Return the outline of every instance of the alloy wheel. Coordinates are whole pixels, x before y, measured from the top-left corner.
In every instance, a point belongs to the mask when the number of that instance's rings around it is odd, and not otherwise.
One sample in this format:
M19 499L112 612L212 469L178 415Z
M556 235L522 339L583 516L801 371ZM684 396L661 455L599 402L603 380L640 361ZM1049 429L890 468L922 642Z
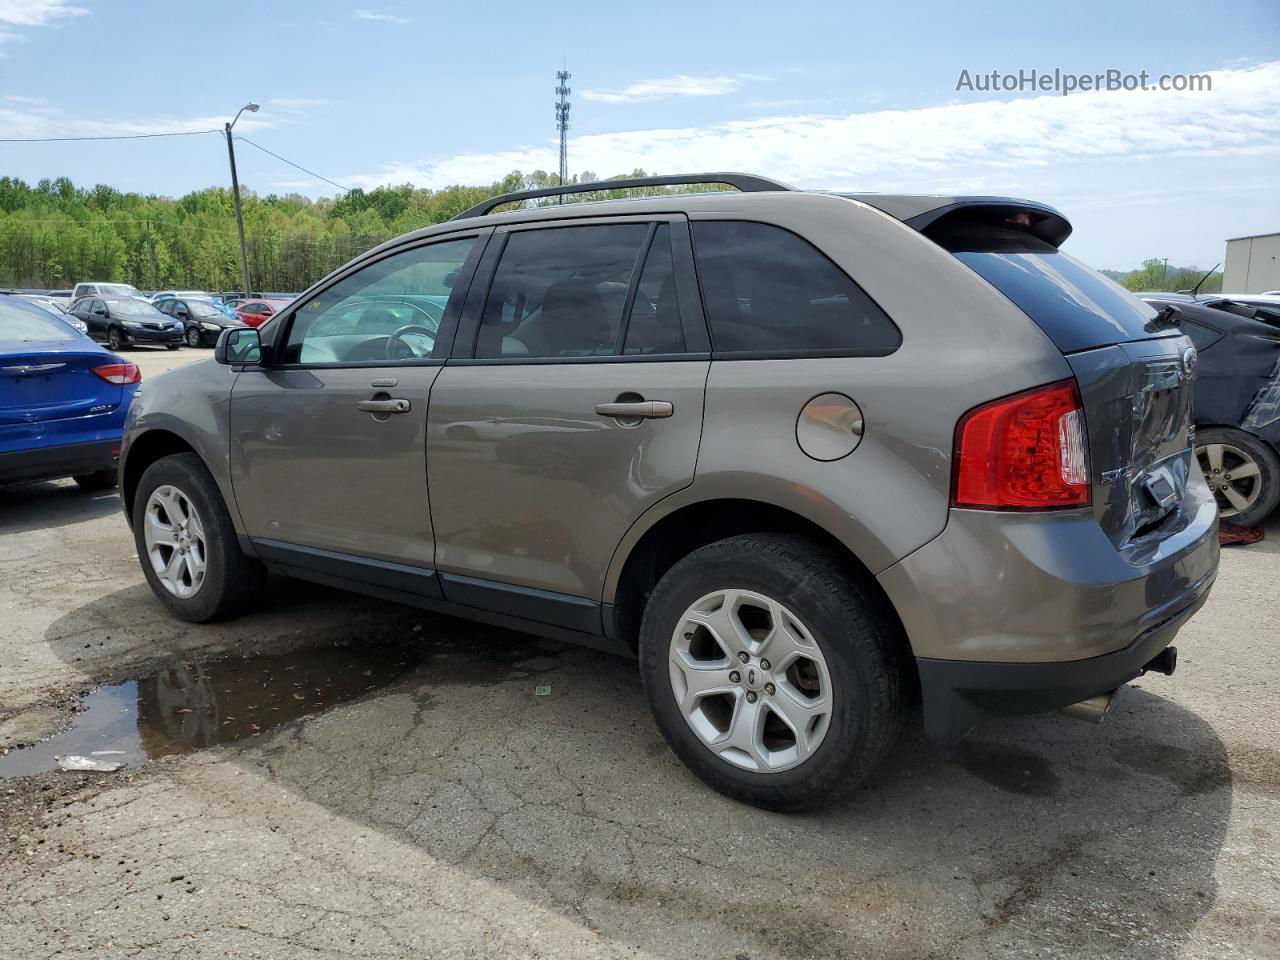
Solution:
M200 334L198 330L194 328L189 328L187 331L185 336L187 344L191 347L198 347L200 344Z
M825 739L835 707L830 672L816 640L798 617L782 603L754 591L730 589L707 594L691 605L680 618L670 642L669 671L672 688L680 712L701 742L718 757L743 769L761 773L779 773L805 762Z
M1198 446L1195 451L1204 475L1215 495L1221 517L1229 518L1245 512L1255 504L1262 492L1262 480L1258 463L1245 451L1233 444L1220 442Z
M122 345L122 339L119 331L115 328L111 328L108 332L108 346L113 350L119 350Z
M158 579L168 592L184 600L194 596L203 584L207 567L207 551L203 524L193 503L185 493L173 485L165 484L156 488L148 498L144 519L144 541L149 561Z

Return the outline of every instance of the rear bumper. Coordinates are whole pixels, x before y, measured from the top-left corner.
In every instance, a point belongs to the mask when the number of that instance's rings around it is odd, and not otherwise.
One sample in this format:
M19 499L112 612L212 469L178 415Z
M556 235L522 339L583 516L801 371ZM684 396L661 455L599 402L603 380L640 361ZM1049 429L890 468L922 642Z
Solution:
M967 734L983 717L1033 714L1052 711L1112 690L1139 676L1148 663L1170 645L1180 628L1206 601L1213 578L1212 574L1192 589L1190 603L1179 597L1181 606L1141 633L1121 650L1081 660L1028 663L965 661L916 658L921 686L926 733L933 739L951 743Z
M9 482L46 479L87 474L103 470L116 468L122 441L118 438L113 440L49 446L0 454L0 482Z
M952 509L945 532L877 577L901 618L919 667L927 731L933 736L950 740L962 735L984 714L1025 714L1050 711L1112 689L1132 679L1164 647L1207 597L1218 568L1217 509L1197 470L1179 512L1164 528L1118 551L1088 510L1019 514Z

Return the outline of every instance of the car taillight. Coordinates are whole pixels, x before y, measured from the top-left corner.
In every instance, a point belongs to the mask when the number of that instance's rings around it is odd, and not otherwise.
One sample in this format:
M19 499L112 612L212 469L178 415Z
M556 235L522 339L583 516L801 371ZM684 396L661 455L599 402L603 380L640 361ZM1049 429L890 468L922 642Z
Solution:
M954 506L988 509L1038 510L1084 506L1090 502L1089 472L1086 456L1086 436L1080 397L1074 379L1041 387L997 400L970 411L961 419L956 432L955 470L952 502Z
M94 373L104 380L112 384L123 385L139 383L142 379L140 369L133 362L103 365L93 369Z

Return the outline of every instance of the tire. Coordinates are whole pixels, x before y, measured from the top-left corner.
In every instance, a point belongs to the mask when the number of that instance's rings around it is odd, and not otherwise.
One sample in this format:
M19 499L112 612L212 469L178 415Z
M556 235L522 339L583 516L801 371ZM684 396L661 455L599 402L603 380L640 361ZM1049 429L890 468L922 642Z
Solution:
M106 340L108 347L113 351L118 351L124 348L124 344L123 337L118 327L112 327L108 329Z
M182 344L167 344L166 346L167 350L172 351L178 350Z
M132 525L140 564L151 588L163 604L179 618L193 622L210 622L230 617L250 607L257 598L267 574L259 563L241 552L231 519L213 478L198 456L190 452L164 457L147 468L140 479L132 509ZM156 511L159 531L167 524L171 529L185 520L188 554L186 577L192 588L184 595L166 584L156 566L157 561L163 568L179 547L148 543L148 512ZM204 567L197 578L193 564L202 557ZM153 546L159 557L153 560ZM181 575L177 578L180 585L185 581Z
M92 473L74 476L74 480L81 489L87 491L103 491L115 487L117 482L117 472L113 467Z
M1268 444L1238 428L1210 427L1197 430L1195 444L1196 455L1206 479L1215 495L1222 518L1233 524L1249 527L1261 524L1275 509L1280 500L1280 458ZM1240 476L1240 470L1248 471L1250 475Z
M202 339L200 331L195 328L188 328L185 334L185 342L189 347L196 348L200 346Z
M760 534L737 536L702 547L675 563L652 592L642 619L639 648L642 683L661 732L678 757L711 788L752 805L779 811L797 811L829 803L855 788L882 761L901 730L906 709L902 638L883 602L844 569L836 557L805 538ZM756 627L746 639L730 640L727 646L752 646L752 651L728 649L703 627L684 630L695 607L712 620L732 606L737 624ZM828 702L799 720L814 725L802 752L795 724L781 723L780 708L793 710L801 687L809 688L812 703ZM738 750L735 722L748 702L764 716L755 754ZM775 666L768 655L787 646L786 637L775 630L779 609L790 619L790 633L806 640ZM718 685L713 674L728 668L728 692L681 698L703 678ZM700 675L687 669L690 663L717 665ZM731 598L714 613L719 595ZM720 622L721 633L734 629L732 622ZM780 605L766 611L758 600ZM794 664L800 675L784 665L791 656Z

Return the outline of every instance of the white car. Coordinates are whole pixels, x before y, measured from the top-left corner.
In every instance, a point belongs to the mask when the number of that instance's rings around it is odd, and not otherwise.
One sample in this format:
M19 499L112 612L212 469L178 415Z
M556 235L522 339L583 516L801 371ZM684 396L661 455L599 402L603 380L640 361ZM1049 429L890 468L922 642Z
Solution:
M129 284L104 282L83 282L75 285L71 298L73 301L85 296L96 296L123 297L139 299L147 299L137 288Z

